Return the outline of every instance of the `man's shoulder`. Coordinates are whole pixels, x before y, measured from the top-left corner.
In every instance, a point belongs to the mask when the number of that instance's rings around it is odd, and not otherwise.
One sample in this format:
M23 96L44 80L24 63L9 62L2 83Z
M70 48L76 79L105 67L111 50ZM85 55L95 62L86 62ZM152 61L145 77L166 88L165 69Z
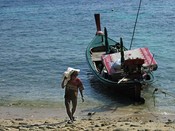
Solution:
M77 82L81 82L81 79L77 77L76 80Z

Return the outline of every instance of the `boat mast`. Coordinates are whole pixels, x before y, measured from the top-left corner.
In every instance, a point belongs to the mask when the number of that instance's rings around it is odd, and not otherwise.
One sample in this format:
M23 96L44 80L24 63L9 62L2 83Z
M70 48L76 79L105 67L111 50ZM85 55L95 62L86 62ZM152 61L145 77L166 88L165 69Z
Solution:
M138 17L141 5L142 0L140 0L139 6L136 18L134 27L131 41L130 48L128 49L131 49L133 40L134 38L135 31Z
M123 43L123 41L121 37L120 40L121 52L120 51L121 55L121 68L123 68L123 64L125 59L124 58Z
M105 42L106 54L109 54L110 53L108 40L108 36L106 27L104 27L105 38Z

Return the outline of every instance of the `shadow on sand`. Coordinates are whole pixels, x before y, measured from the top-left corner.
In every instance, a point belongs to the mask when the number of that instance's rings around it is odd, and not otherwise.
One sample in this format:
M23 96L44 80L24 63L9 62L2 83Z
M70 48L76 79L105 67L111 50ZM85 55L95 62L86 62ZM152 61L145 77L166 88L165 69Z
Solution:
M110 111L108 110L113 111L117 110L118 107L123 107L131 105L139 105L144 103L144 99L142 97L142 103L137 103L134 99L133 93L133 89L129 90L126 87L118 88L111 87L104 85L96 79L93 75L89 74L89 78L90 86L95 93L102 95L106 100L107 98L108 103L105 102L105 105L101 106L91 109L92 112L101 112ZM87 109L86 111L88 111Z

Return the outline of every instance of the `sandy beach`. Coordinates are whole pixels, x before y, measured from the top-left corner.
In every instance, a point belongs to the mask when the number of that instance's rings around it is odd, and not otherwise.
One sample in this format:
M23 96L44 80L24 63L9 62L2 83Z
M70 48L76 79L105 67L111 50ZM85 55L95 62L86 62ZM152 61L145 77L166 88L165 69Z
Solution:
M0 107L0 131L18 131L18 130L22 131L26 131L30 130L37 131L47 130L56 131L75 131L79 130L86 131L124 131L128 130L129 131L171 131L175 130L175 114L167 114L169 113L158 114L155 112L150 112L147 110L142 110L136 109L132 110L129 108L105 108L107 109L95 112L91 109L78 109L76 113L77 120L72 124L67 124L68 118L64 108L35 108L13 107Z

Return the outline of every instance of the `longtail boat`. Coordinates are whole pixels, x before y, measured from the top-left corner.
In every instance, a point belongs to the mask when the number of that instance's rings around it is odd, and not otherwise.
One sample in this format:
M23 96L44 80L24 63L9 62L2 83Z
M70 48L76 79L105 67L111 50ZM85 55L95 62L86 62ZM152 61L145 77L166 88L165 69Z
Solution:
M140 100L141 96L142 85L147 82L148 82L152 81L154 77L153 76L152 72L156 70L157 68L158 67L153 55L147 47L140 48L134 49L127 49L127 48L123 46L123 41L121 37L119 42L118 42L108 37L107 30L108 29L104 28L104 33L101 29L100 20L100 14L95 14L96 27L97 29L95 36L91 42L89 44L86 50L86 56L87 62L95 77L102 83L107 86L109 86L115 88L122 88L126 91L130 89L134 89L134 93L133 95L135 99L136 100Z

